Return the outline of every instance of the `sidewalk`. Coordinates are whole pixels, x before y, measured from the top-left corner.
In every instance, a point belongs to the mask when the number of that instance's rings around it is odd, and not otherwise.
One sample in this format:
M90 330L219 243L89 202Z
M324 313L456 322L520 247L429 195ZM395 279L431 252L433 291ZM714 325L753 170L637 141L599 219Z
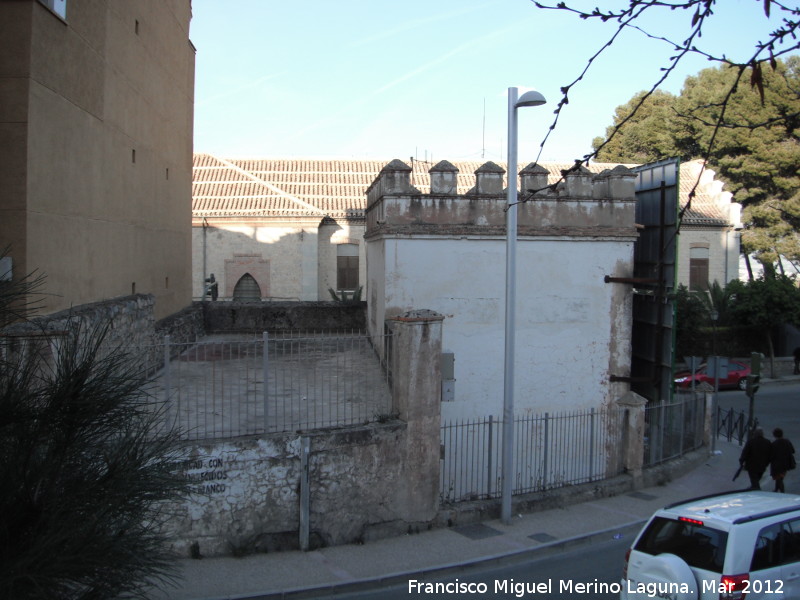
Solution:
M410 578L432 580L465 563L490 560L508 561L556 552L571 544L606 540L619 535L631 540L643 522L657 509L672 502L698 496L748 487L747 474L732 482L741 449L738 444L721 441L717 443L717 454L707 457L695 469L663 486L657 486L618 496L546 511L516 516L508 527L497 520L375 541L364 545L347 545L306 552L297 551L256 555L243 558L222 557L180 561L181 580L177 588L166 590L165 594L154 596L154 600L218 600L314 597L348 589L364 588L369 582L388 581L405 582ZM787 492L800 494L800 482L795 474L787 482ZM771 489L771 481L766 475L762 483L764 489Z

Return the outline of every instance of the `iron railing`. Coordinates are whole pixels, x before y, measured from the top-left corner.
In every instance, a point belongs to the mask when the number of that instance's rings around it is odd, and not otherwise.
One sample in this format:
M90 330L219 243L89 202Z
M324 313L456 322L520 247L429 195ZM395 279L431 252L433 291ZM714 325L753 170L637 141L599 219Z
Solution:
M682 394L685 398L669 403L648 405L645 409L645 439L644 466L650 466L682 455L703 445L705 422L705 394Z
M621 435L624 413L623 409L591 410L516 417L514 423L514 461L515 470L512 494L522 494L589 482L613 476L622 472ZM502 420L491 417L445 423L441 429L441 451L440 499L444 503L499 497L501 492L501 460Z
M391 397L386 369L381 366L374 344L385 344L384 339L374 340L364 333L271 335L264 333L259 339L208 339L192 343L176 344L166 337L162 343L145 351L148 356L158 354L161 358L148 390L151 395L164 401L170 422L179 428L187 439L207 439L346 426L382 420L391 412Z

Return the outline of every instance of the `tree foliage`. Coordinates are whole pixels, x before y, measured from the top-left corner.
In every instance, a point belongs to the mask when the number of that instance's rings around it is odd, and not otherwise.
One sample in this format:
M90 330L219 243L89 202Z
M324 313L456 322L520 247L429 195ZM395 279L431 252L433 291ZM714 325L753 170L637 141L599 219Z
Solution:
M592 145L598 149L597 160L640 163L677 156L685 160L700 158L715 136L713 148L707 155L708 163L727 184L726 188L744 208L744 218L748 226L743 236L743 248L749 253L757 253L762 261L772 264L780 254L794 260L800 260L800 246L797 234L800 214L800 171L800 57L793 56L763 74L765 86L763 100L758 90L740 85L727 99L723 126L718 127L722 104L737 76L736 69L726 66L707 69L687 79L679 97L658 91L641 102L646 92L641 92L616 111L613 125L607 129L606 138L597 138ZM615 130L624 120L626 124L615 134ZM629 119L633 110L641 103L639 110Z
M612 126L607 129L605 137L594 139L593 152L575 160L575 168L592 159L639 163L674 156L686 159L700 158L716 169L745 209L744 218L749 227L742 239L745 251L758 253L768 263L781 254L800 262L800 243L796 235L800 206L798 168L800 161L798 138L800 131L800 59L791 54L800 50L800 9L775 0L752 1L753 18L763 18L776 25L767 38L748 49L737 46L737 40L731 39L729 53L716 53L702 46L702 31L712 20L721 0L628 0L618 9L593 8L589 10L570 6L566 1L552 5L535 1L538 9L568 12L584 20L600 20L613 28L606 43L588 59L585 69L570 83L562 87L562 95L551 130L555 128L569 98L598 57L616 42L623 32L633 31L667 45L672 50L667 63L654 70L653 85L617 109ZM660 86L687 55L700 55L717 66L687 79L679 97L658 90ZM644 26L645 18L656 16L662 11L686 13L685 36L676 41ZM658 28L659 18L649 20ZM742 57L736 60L730 57L738 52Z
M95 600L146 595L143 586L168 581L173 561L166 549L160 526L166 515L162 508L185 493L188 485L177 468L177 433L165 427L164 416L158 404L143 391L146 379L137 362L119 349L108 349L104 343L104 330L78 331L57 338L42 329L21 341L8 338L0 345L0 482L0 599ZM0 323L9 316L3 306L14 306L13 298L26 286L0 281L0 313Z

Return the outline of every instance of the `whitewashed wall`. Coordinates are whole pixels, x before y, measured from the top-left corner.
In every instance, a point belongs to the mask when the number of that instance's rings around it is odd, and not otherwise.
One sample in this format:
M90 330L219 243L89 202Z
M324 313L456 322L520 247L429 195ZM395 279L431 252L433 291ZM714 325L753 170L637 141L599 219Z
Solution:
M630 315L630 306L621 305L613 284L603 283L604 275L616 273L619 256L632 256L632 242L519 241L517 248L516 382L515 405L518 413L569 410L597 407L611 400L609 377L614 358L611 353L618 343L611 335L629 333L630 323L613 323L617 315ZM503 389L505 282L505 242L501 240L391 239L385 241L385 309L387 316L403 312L415 304L429 306L446 317L443 333L443 349L455 352L456 401L442 404L442 418L481 417L502 412Z

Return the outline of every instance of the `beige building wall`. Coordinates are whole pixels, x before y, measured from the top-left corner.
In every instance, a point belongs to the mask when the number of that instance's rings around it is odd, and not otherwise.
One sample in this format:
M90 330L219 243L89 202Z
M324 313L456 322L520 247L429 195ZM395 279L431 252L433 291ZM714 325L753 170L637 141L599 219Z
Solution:
M192 249L194 270L193 285L193 297L202 298L204 278L213 273L218 284L219 300L232 300L234 286L245 272L254 277L259 285L262 299L307 301L317 299L318 267L317 263L319 218L289 220L229 219L194 220Z
M709 228L685 226L681 228L678 246L678 283L690 287L690 261L691 249L695 247L707 248L709 265L709 283L716 281L721 285L727 285L730 281L739 277L740 240L741 232L732 228Z
M327 219L322 225L318 217L284 219L258 218L194 219L192 243L193 283L193 298L202 299L204 280L213 273L218 286L219 300L231 300L237 280L245 273L249 273L259 284L262 300L326 301L331 299L328 288L337 288L337 246L346 242L359 245L359 282L366 282L366 266L363 224L353 225L346 221L336 222Z
M0 3L0 116L0 153L0 239L3 246L10 244L15 278L35 269L47 276L45 312L132 293L151 293L156 297L155 314L158 319L183 308L191 302L191 187L194 63L194 50L189 40L190 0L68 0L64 20L36 0L11 0Z

